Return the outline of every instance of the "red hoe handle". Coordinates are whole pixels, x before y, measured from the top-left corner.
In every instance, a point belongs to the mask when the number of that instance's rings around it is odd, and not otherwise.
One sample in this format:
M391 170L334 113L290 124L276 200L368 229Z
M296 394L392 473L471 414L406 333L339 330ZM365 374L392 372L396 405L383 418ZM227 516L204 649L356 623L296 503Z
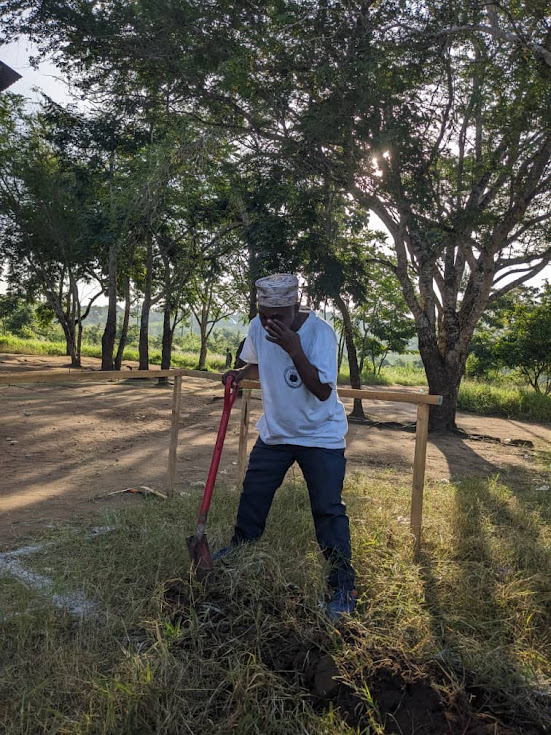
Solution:
M224 401L223 411L207 479L202 503L199 511L198 526L196 535L199 536L203 534L211 501L223 447L228 424L231 410L237 397L238 391L238 384L234 381L232 376L228 376L225 384Z

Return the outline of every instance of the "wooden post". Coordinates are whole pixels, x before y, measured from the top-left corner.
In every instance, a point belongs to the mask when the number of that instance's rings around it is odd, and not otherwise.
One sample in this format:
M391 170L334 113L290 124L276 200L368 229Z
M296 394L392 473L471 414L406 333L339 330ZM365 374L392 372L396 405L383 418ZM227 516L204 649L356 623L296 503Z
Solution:
M168 465L168 482L167 493L170 498L174 495L176 470L177 447L178 443L179 420L181 403L182 375L177 375L174 379L172 413Z
M424 481L430 406L426 404L419 404L417 410L416 434L411 505L410 530L414 538L414 557L418 558L421 542L421 537Z
M238 490L241 486L245 476L247 460L248 437L249 423L250 400L252 391L249 389L243 389L242 394L242 398L240 418L239 449L238 450L237 483Z

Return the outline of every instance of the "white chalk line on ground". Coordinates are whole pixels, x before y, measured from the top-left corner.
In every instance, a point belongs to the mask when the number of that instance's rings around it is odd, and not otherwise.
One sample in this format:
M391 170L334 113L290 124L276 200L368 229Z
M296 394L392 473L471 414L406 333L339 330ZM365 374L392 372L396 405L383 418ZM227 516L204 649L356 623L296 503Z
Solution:
M54 605L59 609L63 609L72 615L80 617L93 617L97 611L97 603L87 599L83 592L79 591L72 593L61 594L54 591L56 585L54 581L48 577L35 573L24 568L18 560L21 556L26 556L42 550L47 546L51 546L52 542L42 544L30 545L8 552L0 553L0 574L9 575L23 582L33 589L49 596ZM94 537L115 530L111 527L93 527L90 537ZM3 620L8 619L2 615Z

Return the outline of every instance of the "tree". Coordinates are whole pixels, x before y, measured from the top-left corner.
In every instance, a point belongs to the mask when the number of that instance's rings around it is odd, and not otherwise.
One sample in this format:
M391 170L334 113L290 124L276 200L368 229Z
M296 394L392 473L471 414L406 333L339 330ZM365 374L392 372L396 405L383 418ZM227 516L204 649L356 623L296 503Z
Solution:
M473 332L488 303L542 270L549 261L550 175L551 146L548 44L549 30L543 6L470 4L468 8L426 3L396 7L394 3L349 4L344 11L339 3L291 3L266 10L245 32L248 40L239 48L241 77L232 77L238 91L210 87L202 104L211 103L218 116L230 118L266 141L267 155L296 161L297 179L302 174L327 176L362 207L378 215L389 231L394 253L384 260L398 278L407 304L415 319L421 352L431 392L444 395L444 405L431 409L431 429L454 429L458 391Z
M517 303L511 311L506 330L497 342L495 352L497 356L506 367L518 369L538 394L543 392L547 395L551 393L551 288L548 283L538 302L532 304L528 303Z
M533 306L537 303L538 295L538 289L525 286L519 286L496 299L492 300L479 321L469 347L469 355L466 368L466 375L479 378L484 377L489 379L503 368L503 363L497 353L496 348L499 341L505 333L516 307L522 305Z
M96 149L102 184L95 213L96 238L101 244L101 261L108 303L108 312L102 339L102 370L120 369L127 333L131 306L130 291L130 278L136 267L136 252L140 243L150 241L151 235L147 227L148 210L144 213L142 209L149 200L147 196L149 180L144 174L142 153L147 144L147 139L142 126L133 125L113 112L106 111L93 121L88 121L92 130L91 142ZM117 331L117 300L123 294L125 300L125 310L118 348L114 356ZM140 341L140 369L148 369L147 342L144 355L143 337ZM124 287L121 295L121 280Z
M204 271L195 273L188 288L189 306L191 311L199 325L201 342L199 359L197 369L206 370L207 344L208 340L216 324L234 314L240 307L240 301L231 281L224 280L224 265L223 261L216 264L210 263Z
M308 279L308 291L316 305L329 298L340 313L340 322L347 350L351 387L361 389L361 372L356 348L358 331L353 316L354 309L365 302L370 287L370 267L380 242L379 236L368 229L368 218L329 183L326 179L321 185L314 183L303 195L303 208L314 210L305 244L310 259L305 269ZM355 399L351 416L365 419L361 399Z
M10 293L0 295L0 318L4 335L8 332L16 336L21 336L26 328L32 327L34 320L34 314L32 306L19 297Z
M336 0L282 0L278 3L250 2L245 6L224 0L216 3L120 2L73 6L69 15L61 4L53 4L48 14L22 7L18 0L6 0L8 29L30 31L46 45L64 49L63 64L82 69L81 58L85 55L89 89L116 88L127 105L136 104L136 89L155 86L169 92L174 111L232 131L266 168L293 167L295 181L329 178L335 188L381 219L388 230L393 252L383 259L399 279L406 302L415 319L421 353L431 392L444 395L444 405L431 409L431 429L454 429L458 391L474 330L489 303L542 270L549 261L551 121L549 26L547 6L542 0L458 3L341 2ZM82 38L103 40L83 48Z
M360 375L363 371L365 358L369 356L372 372L379 374L385 359L390 352L404 355L409 342L416 334L415 324L403 298L397 279L386 270L373 265L370 271L369 286L366 290L362 302L358 306L353 315L359 335L358 346L360 357Z
M162 344L162 365L168 369L175 328L190 312L194 313L200 325L201 343L199 362L201 369L205 367L207 340L215 324L224 317L224 312L235 307L238 298L234 287L229 288L229 272L222 271L235 261L234 254L241 246L239 237L243 224L231 190L235 173L229 161L232 151L230 142L222 135L203 135L193 126L185 124L185 133L194 137L184 148L181 133L175 137L179 140L178 165L174 167L165 195L165 204L154 239L162 262L162 277L159 294L163 302L164 320ZM227 304L220 303L216 292L223 294ZM221 278L226 281L222 287L217 281Z
M238 53L241 75L231 75L236 91L226 83L209 89L203 100L221 118L238 120L243 129L266 140L267 155L296 161L297 179L302 172L331 177L335 185L381 219L389 231L394 253L384 260L398 278L407 304L415 319L420 349L431 392L444 395L443 406L431 409L431 429L455 429L457 395L474 329L489 302L540 272L549 262L551 119L549 84L548 21L543 5L471 3L468 7L424 3L397 7L393 2L346 4L322 2L286 3L261 11L255 6Z
M49 138L50 131L47 119L41 114L31 115L24 113L20 99L8 95L0 100L0 207L3 238L0 251L8 263L8 282L12 291L28 299L34 294L43 294L63 330L72 366L80 366L83 322L102 290L100 285L84 306L78 283L90 283L94 255L86 246L87 233L86 218L83 214L93 193L93 185L82 161L69 150L60 150Z

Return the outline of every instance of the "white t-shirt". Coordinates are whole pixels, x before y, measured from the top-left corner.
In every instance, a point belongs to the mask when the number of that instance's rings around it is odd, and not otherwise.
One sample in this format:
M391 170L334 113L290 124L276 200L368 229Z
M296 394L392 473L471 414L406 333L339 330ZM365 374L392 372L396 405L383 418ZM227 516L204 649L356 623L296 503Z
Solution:
M345 410L336 393L337 373L337 341L335 333L331 326L311 312L298 331L304 353L312 365L317 369L320 381L330 385L333 390L326 401L322 401L306 388L291 358L283 348L267 339L267 333L262 326L258 316L251 321L248 334L240 356L245 362L258 364L264 412L257 424L261 440L268 444L290 444L330 448L345 448L345 438L348 428Z

